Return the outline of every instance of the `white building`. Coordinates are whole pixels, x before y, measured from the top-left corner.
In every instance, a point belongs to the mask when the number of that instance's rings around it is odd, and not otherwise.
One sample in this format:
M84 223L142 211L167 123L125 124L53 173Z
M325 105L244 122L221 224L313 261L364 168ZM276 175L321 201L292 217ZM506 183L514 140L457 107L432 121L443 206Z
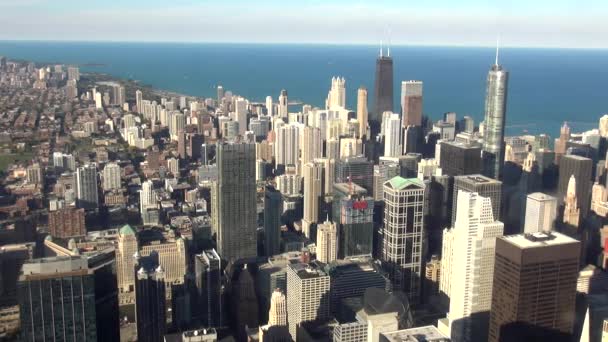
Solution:
M553 229L557 214L557 200L555 197L542 193L538 192L527 195L526 204L525 220L524 229L524 233L549 232Z
M117 189L121 189L121 171L120 166L116 163L109 163L104 167L103 174L103 188L105 191Z
M438 325L441 332L452 337L453 341L476 341L487 340L487 324L480 323L483 319L480 315L488 315L491 307L492 291L496 238L502 236L504 228L504 223L494 220L491 199L480 196L476 193L462 191L458 193L458 207L453 233L453 239L451 255L451 273L442 276L451 277L449 313L446 318L439 320Z
M338 231L335 223L327 220L325 222L317 226L317 260L318 260L324 263L329 263L338 259Z
M387 119L385 126L385 148L384 157L397 157L401 155L402 148L401 139L401 120L398 114L393 113Z

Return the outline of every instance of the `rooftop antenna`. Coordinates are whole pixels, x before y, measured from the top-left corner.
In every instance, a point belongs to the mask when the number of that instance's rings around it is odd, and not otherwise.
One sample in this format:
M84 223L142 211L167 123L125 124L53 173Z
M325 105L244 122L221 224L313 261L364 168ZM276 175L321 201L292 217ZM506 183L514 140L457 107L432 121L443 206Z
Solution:
M388 46L387 57L390 57L390 53L391 39L391 30L389 26L388 31Z
M496 47L495 62L495 66L498 66L499 49L500 37L497 37Z

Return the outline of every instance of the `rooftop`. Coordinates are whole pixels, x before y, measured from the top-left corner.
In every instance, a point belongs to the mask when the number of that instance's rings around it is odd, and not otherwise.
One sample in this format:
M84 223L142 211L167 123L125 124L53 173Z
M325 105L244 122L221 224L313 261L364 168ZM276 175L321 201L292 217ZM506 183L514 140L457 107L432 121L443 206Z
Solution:
M471 183L483 184L486 183L490 184L493 183L501 184L501 182L495 179L487 177L483 175L479 174L473 174L475 175L457 176L453 178Z
M388 186L394 189L399 190L403 190L410 187L424 188L424 183L420 180L417 178L406 178L408 179L398 176L397 176L393 178L384 183L385 186Z
M523 249L528 248L537 248L547 246L563 245L565 244L578 243L579 241L557 232L546 233L542 232L536 232L538 233L512 235L500 237L499 239L502 239L518 247Z
M323 277L327 276L327 273L321 269L319 265L313 262L307 264L305 263L295 263L288 266L302 279L305 279Z
M528 195L528 198L539 201L541 201L556 200L556 198L547 194L539 192L535 192Z
M435 326L430 325L426 326L383 333L382 334L388 342L406 342L404 341L413 342L447 342L451 340L439 331Z

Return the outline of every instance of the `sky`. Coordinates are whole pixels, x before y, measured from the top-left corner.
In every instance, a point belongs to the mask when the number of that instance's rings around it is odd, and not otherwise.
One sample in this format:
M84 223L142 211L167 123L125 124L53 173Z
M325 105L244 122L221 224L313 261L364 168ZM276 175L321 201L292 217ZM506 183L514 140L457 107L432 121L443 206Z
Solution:
M229 0L161 0L79 0L0 0L0 40L44 40L176 42L296 43L351 44L378 44L382 40L402 45L493 46L499 36L502 46L526 47L608 48L608 1L604 0L414 0Z

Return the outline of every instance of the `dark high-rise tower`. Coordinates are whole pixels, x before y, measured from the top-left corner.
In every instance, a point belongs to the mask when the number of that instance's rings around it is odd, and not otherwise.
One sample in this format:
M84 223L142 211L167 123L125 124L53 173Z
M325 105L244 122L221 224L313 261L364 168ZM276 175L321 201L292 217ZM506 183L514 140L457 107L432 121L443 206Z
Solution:
M508 82L509 73L498 64L498 48L497 48L495 64L491 68L487 77L487 88L485 106L485 110L483 156L483 172L486 176L497 179L502 178L502 170L504 163L504 152L505 148L504 135Z
M135 266L134 270L135 274L135 292L136 302L135 307L137 331L137 341L162 342L166 331L166 316L165 273L159 262L159 254L154 250L149 256L141 257L136 253L134 262Z
M390 47L386 56L383 55L383 48L380 49L380 54L376 61L376 63L374 97L374 110L370 118L370 127L373 131L372 136L378 133L383 112L388 111L393 111L393 61L390 55Z
M198 313L204 327L220 327L223 323L223 313L222 292L221 259L214 249L204 251L202 254L195 256L195 274L196 278L195 283L197 291L198 303Z

